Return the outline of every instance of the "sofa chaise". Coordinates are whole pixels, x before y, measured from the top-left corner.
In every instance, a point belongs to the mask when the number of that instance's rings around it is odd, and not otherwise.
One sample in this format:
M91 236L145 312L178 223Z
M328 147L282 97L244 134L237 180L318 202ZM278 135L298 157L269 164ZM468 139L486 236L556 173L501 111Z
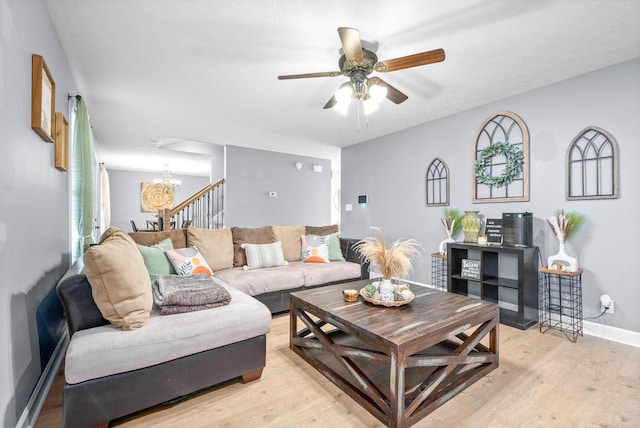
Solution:
M93 258L78 261L58 283L57 292L63 304L71 339L65 361L65 383L63 391L63 427L107 426L109 421L156 405L178 399L194 392L238 377L245 383L259 378L265 365L266 353L266 335L271 329L271 314L289 310L289 292L368 277L368 265L362 263L353 248L355 240L339 238L340 252L344 260L321 263L306 263L296 259L298 234L331 232L335 229L309 229L298 227L273 227L240 230L220 232L190 228L161 232L115 233L95 248L107 253L106 248L116 236L118 244L126 247L125 253L136 247L151 247L168 238L175 249L197 245L213 271L213 278L229 292L232 301L227 305L211 309L171 315L161 315L158 307L154 304L139 328L126 329L134 318L115 321L96 293L95 265L100 263ZM242 250L250 245L260 245L288 242L295 248L282 244L289 253L287 263L279 266L246 268L246 256ZM132 253L121 256L129 271L147 260ZM123 311L114 303L116 319ZM228 252L233 247L233 264Z

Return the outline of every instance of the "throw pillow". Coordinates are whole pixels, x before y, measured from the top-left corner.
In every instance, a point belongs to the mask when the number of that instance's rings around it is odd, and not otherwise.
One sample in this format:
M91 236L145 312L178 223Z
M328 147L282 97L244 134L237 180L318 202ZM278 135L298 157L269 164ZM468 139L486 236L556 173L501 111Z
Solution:
M339 232L339 226L336 224L332 225L322 226L305 226L305 235L317 235L321 236Z
M329 259L332 261L345 261L340 245L339 233L334 233L329 236Z
M193 246L192 247L175 249L166 251L167 256L174 267L176 272L180 276L186 276L200 274L209 275L209 276L213 275L213 271L199 251L197 247Z
M245 270L261 268L286 265L288 264L284 257L281 242L278 241L270 244L251 244L245 243L241 244L241 247L245 252L247 260L247 264L242 268Z
M301 252L301 237L305 232L305 225L298 225L296 226L273 226L273 232L276 240L281 242L285 260L290 261L299 261Z
M142 256L149 275L150 283L153 284L161 274L175 274L176 272L173 266L165 253L165 251L173 249L172 239L168 238L158 243L150 246L136 245Z
M103 317L116 327L125 330L130 330L142 327L149 317L153 302L152 291L149 285L149 275L142 256L135 243L126 233L115 227L110 227L102 236L98 245L91 246L86 252L83 257L86 275L91 287L94 300Z
M233 238L234 252L234 267L241 267L247 264L245 252L241 247L242 243L260 244L264 244L276 242L271 225L259 228L248 228L232 227L231 229Z
M301 240L302 247L301 258L302 261L308 263L330 263L329 254L329 235L322 236L314 235L302 235Z
M232 268L234 260L234 251L232 233L229 228L213 229L204 229L192 227L187 227L187 246L196 246L204 258L214 272L219 270Z

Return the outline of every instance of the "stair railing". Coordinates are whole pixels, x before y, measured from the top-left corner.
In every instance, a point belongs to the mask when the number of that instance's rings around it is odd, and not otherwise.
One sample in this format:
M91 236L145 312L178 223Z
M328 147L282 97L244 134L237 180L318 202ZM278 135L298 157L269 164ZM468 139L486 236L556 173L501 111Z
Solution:
M167 208L158 210L158 230L166 230L176 228L185 228L189 226L200 228L215 229L224 227L224 179L221 179L216 182L208 184L198 191L171 209Z

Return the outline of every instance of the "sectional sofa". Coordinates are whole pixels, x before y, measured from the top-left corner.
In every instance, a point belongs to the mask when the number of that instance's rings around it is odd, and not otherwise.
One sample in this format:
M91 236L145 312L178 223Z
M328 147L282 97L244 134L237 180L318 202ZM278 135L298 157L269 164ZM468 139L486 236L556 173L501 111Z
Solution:
M125 233L114 228L104 233L99 245L90 248L59 282L57 290L64 307L71 338L65 361L65 384L63 392L63 427L107 426L109 421L155 405L178 399L196 391L236 378L241 378L245 383L259 378L265 365L266 335L271 329L271 314L288 310L289 292L368 277L368 266L360 261L352 246L356 240L338 238L336 226L318 228L299 226L268 226L261 228L238 228L211 230L190 228L160 232ZM195 247L205 263L213 272L213 279L228 291L232 300L226 306L171 315L162 315L150 296L151 280L158 275L166 274L167 264L153 265L153 257L158 258L167 246L176 250ZM339 250L328 263L302 261L304 238L323 237L322 242L338 240ZM254 251L277 248L277 257L250 257Z

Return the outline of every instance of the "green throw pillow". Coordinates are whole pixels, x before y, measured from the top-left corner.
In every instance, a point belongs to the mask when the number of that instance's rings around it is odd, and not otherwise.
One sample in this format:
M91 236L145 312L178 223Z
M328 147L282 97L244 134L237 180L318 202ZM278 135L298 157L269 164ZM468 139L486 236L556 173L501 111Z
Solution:
M165 251L174 249L171 238L168 238L158 243L150 246L145 246L138 244L136 244L142 256L149 275L151 285L156 281L159 276L163 274L176 274L176 271L165 253Z
M332 261L345 261L344 257L341 250L340 245L339 233L334 233L330 235L329 242L329 259Z

